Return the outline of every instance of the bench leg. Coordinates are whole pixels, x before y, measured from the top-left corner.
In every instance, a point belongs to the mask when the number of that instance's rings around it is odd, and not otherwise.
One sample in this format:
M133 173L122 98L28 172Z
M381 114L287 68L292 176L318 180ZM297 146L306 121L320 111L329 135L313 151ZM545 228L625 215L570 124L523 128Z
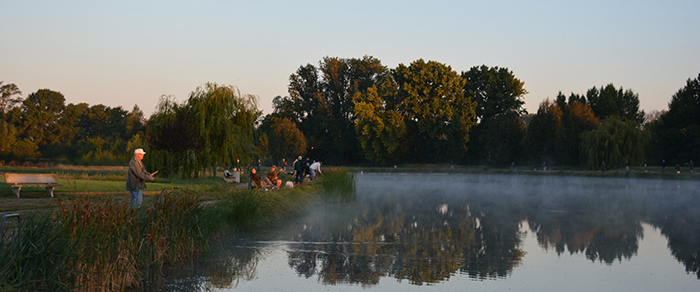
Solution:
M54 187L47 187L45 188L50 196L51 197L53 198L54 194L53 196Z
M14 195L16 195L17 198L20 198L20 193L21 187L12 187L12 191Z

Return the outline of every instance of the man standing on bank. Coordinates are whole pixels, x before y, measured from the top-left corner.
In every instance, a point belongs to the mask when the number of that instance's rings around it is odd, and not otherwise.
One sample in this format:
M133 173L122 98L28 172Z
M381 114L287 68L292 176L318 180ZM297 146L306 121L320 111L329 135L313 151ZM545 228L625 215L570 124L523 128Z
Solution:
M302 160L302 156L299 156L297 160L296 159L293 165L294 169L295 180L295 184L299 184L303 182L304 178L304 166Z
M133 208L140 208L142 201L142 190L146 188L145 181L146 180L154 181L154 176L158 171L151 173L146 172L145 168L142 162L145 152L142 148L139 148L134 151L134 156L129 163L129 167L126 185L126 190L130 191L131 195L129 206Z

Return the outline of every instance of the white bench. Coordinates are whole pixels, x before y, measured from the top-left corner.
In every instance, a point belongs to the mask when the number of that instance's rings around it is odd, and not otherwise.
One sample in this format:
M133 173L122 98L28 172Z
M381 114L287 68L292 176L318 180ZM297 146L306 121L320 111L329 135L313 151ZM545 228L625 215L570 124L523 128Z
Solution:
M20 191L22 187L44 187L47 191L50 196L53 197L53 193L54 187L61 186L54 177L50 174L28 174L6 173L5 176L5 180L6 184L12 188L12 191L19 199L20 195Z

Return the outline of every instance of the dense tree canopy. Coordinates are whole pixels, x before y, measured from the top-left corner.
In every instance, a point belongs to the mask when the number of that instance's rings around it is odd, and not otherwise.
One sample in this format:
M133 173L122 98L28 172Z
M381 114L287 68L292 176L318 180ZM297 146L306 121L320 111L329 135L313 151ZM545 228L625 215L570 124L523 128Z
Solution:
M561 124L557 133L555 148L559 159L559 164L580 165L582 161L581 158L581 135L586 132L596 129L600 123L598 118L594 114L591 108L584 103L578 100L573 100L569 103L565 104L562 111Z
M600 127L592 131L584 133L582 137L582 150L586 165L590 168L598 170L605 161L605 168L612 167L621 167L627 160L631 163L640 163L644 156L644 145L646 142L646 135L638 126L637 122L630 120L624 120L616 116L612 116L602 121Z
M306 139L304 135L292 121L286 118L281 118L272 120L272 125L269 137L269 155L277 160L283 158L289 161L296 155L305 155L307 150Z
M693 159L698 162L700 155L700 73L696 79L688 79L685 87L681 88L673 95L669 104L669 110L661 114L658 119L650 123L649 127L653 138L653 149L657 152L660 157L656 157L658 160L663 159L672 162L683 164Z
M44 157L88 164L120 164L129 159L134 148L146 147L150 154L146 162L157 168L175 160L182 161L171 173L195 176L218 167L243 166L254 158L263 158L273 162L304 154L329 164L347 164L371 163L382 165L411 162L440 163L452 161L495 165L524 164L584 165L597 168L604 159L609 167L620 165L624 162L657 164L662 158L673 164L683 164L700 155L700 77L691 80L671 98L668 111L663 110L649 116L642 131L640 126L646 114L639 109L639 96L630 89L617 88L612 84L591 88L584 95L572 93L568 97L559 92L553 102L546 98L534 115L527 114L523 107L524 85L508 68L476 66L458 75L449 65L421 59L389 69L373 56L358 58L325 57L318 64L301 66L289 77L289 96L273 98L273 112L263 117L254 95L241 95L237 88L210 83L198 88L180 105L169 96L148 119L137 105L130 113L121 107L112 108L104 105L66 104L62 93L42 88L23 99L17 85L0 83L0 158L6 160L36 160Z
M372 86L380 79L389 74L389 70L377 59L369 56L358 59L345 59L334 57L326 57L319 64L318 68L310 64L300 67L295 74L290 75L289 97L278 97L273 102L274 114L279 117L287 118L296 124L306 137L308 146L314 148L309 154L317 158L326 160L332 163L349 163L358 162L361 158L358 142L354 129L354 103L352 98L355 93L363 91Z
M468 160L475 163L510 163L514 158L511 154L515 155L515 148L522 146L522 141L515 144L499 144L496 152L493 143L499 139L504 138L504 133L493 130L498 128L516 136L510 136L506 138L517 140L517 133L519 129L518 122L514 121L513 117L519 116L526 112L523 108L524 102L522 98L527 92L524 88L524 83L515 77L513 73L506 68L492 67L483 65L473 67L468 71L461 73L461 77L465 79L464 94L476 103L475 118L479 123L470 131L469 154ZM498 125L489 125L495 121ZM508 125L507 129L501 128Z
M21 96L21 92L15 84L11 83L7 84L3 84L4 82L0 80L0 115L3 115L8 112L17 104L22 102Z
M523 147L526 129L523 121L515 111L510 111L499 115L488 122L486 130L488 134L486 141L486 159L490 164L499 165L507 165L517 161L524 154Z
M213 83L207 83L203 87L199 87L191 93L186 105L192 109L196 119L196 128L199 132L199 139L201 146L200 162L205 167L227 166L234 165L237 159L246 160L250 159L253 148L253 124L258 114L257 96L251 95L241 95L240 91L234 86L223 86Z
M556 103L550 101L546 98L540 105L537 113L530 122L527 129L525 144L531 159L537 163L542 162L547 162L551 163L555 158L555 141L561 122L562 111Z
M525 103L522 98L527 92L524 87L524 82L520 81L512 72L506 68L492 67L483 65L473 67L468 71L461 73L461 77L466 80L464 87L465 96L471 97L474 102L476 102L475 117L481 120L490 120L495 118L499 115L512 111L521 114L525 111L522 107Z
M22 103L22 126L21 131L23 135L35 143L40 146L46 146L51 144L56 138L62 134L58 125L61 115L65 109L65 97L59 92L53 91L46 89L41 89L35 93L31 93Z
M621 87L617 90L612 83L605 86L606 87L601 86L600 89L594 87L588 90L586 94L586 98L587 102L595 114L600 119L604 119L611 116L616 116L620 118L631 120L641 123L644 118L644 112L639 110L639 96L630 89L625 90Z
M469 139L469 131L474 124L475 110L475 104L469 97L465 97L463 91L465 80L461 77L447 65L433 61L424 62L421 58L407 66L401 64L391 72L397 85L397 92L388 103L394 104L399 114L403 115L409 135L407 138L411 148L409 153L414 161L441 161L445 162L462 157L467 149L467 143Z
M354 99L355 105L354 112L356 119L355 129L364 155L367 160L383 165L391 163L396 163L403 160L408 148L405 139L407 135L406 124L402 114L398 110L395 104L386 102L396 100L392 97L396 92L396 85L389 76L381 82L363 92L356 93Z

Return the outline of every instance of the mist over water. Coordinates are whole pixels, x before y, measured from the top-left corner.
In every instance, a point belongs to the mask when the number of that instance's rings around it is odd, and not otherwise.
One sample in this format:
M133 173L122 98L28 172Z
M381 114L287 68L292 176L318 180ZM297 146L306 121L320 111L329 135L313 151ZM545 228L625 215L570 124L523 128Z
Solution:
M431 288L443 291L484 290L533 291L559 289L570 291L700 291L700 204L699 181L543 176L450 174L365 174L357 174L357 203L332 204L313 210L306 216L275 230L228 238L212 245L212 251L185 268L172 273L175 280L154 280L151 287L176 285L179 290L201 291L206 290L279 290L283 291L420 290Z

